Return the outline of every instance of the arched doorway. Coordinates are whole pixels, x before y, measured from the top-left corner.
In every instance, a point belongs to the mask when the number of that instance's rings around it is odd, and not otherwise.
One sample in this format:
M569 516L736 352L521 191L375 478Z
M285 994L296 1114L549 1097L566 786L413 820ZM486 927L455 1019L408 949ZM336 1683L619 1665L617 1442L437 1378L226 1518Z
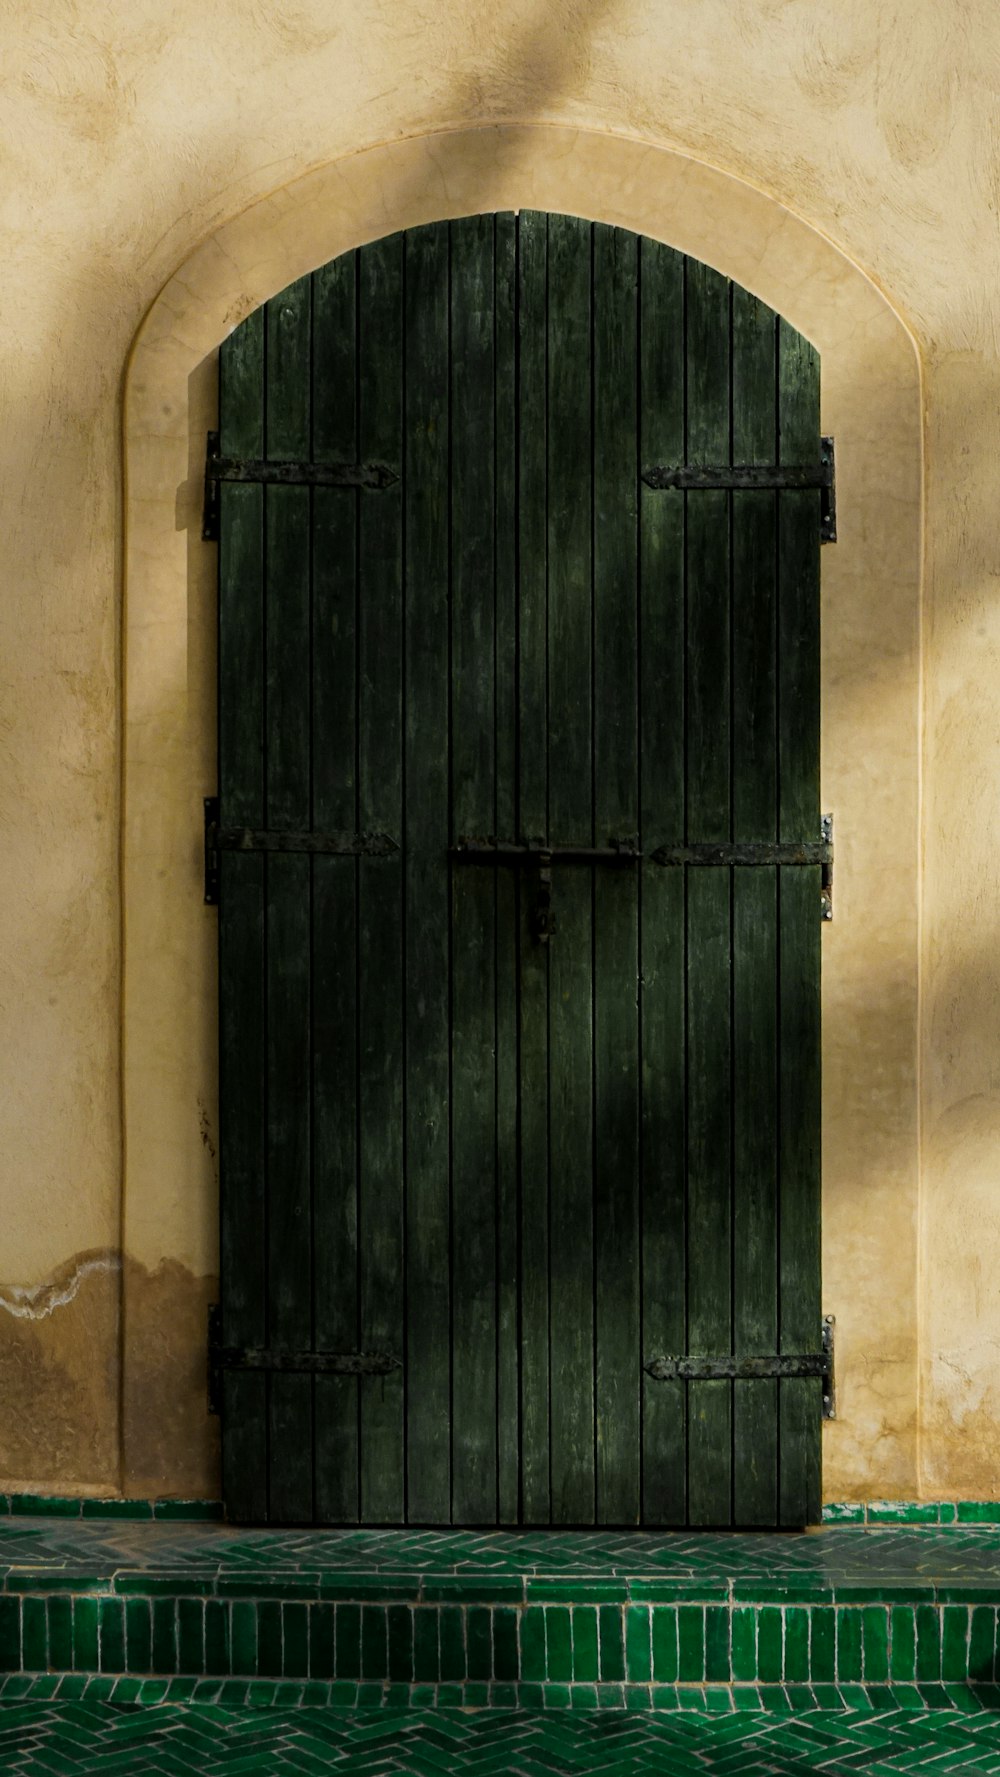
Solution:
M819 489L819 375L815 350L763 303L710 268L629 231L531 211L424 225L344 255L276 296L231 334L220 359L220 781L223 1490L232 1517L281 1522L803 1524L819 1514L819 863Z

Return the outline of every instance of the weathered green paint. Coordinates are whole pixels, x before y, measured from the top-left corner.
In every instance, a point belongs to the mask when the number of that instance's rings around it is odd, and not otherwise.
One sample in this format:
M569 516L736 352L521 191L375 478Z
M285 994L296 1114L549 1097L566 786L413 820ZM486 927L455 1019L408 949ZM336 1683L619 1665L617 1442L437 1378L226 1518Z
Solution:
M811 461L818 436L818 364L812 348L752 296L660 244L573 218L522 213L432 225L361 248L292 286L236 330L222 352L221 450L270 460L381 461L399 478L385 489L223 485L220 560L220 818L223 826L390 834L399 848L385 855L222 854L221 973L223 1338L226 1345L392 1353L402 1366L382 1376L225 1373L224 1486L231 1517L306 1523L795 1524L819 1517L819 1381L654 1382L641 1367L652 1355L759 1355L819 1348L819 867L553 865L551 941L537 940L538 863L461 866L447 856L460 837L563 848L806 842L818 838L818 493L811 491L649 489L642 466Z

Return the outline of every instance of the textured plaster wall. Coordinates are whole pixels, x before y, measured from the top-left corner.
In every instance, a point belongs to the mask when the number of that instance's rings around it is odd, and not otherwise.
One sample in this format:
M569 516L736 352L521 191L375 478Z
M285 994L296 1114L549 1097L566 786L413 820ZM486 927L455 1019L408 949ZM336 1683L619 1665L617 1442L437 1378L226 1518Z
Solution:
M214 1489L214 1445L202 1411L203 1316L214 1273L214 1106L211 1049L212 916L197 904L197 803L210 774L211 562L196 533L197 473L217 342L248 308L330 253L408 222L503 203L567 209L657 233L740 278L815 339L824 355L824 416L842 450L842 543L825 552L824 802L838 819L838 914L824 938L826 964L825 1295L843 1341L841 1419L825 1429L826 1494L996 1495L1000 1320L1000 971L993 848L1000 668L997 538L1000 20L987 0L843 0L535 0L216 2L41 0L0 20L3 243L0 463L6 596L0 603L0 804L6 868L0 881L0 1195L0 1483L144 1492ZM127 755L124 1147L121 1113L121 774ZM145 316L128 383L128 484L121 473L126 365ZM921 426L926 447L923 528L919 516Z

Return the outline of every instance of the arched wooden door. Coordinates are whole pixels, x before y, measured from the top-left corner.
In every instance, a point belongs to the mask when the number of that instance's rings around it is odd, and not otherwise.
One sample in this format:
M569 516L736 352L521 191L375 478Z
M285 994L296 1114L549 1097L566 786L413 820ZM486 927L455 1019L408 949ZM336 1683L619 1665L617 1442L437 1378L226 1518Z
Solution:
M223 1453L225 1503L232 1519L295 1523L800 1525L819 1516L819 947L818 658L819 493L774 471L819 462L818 359L806 340L740 287L659 243L565 216L520 212L424 226L348 253L278 295L236 329L221 351L219 779Z

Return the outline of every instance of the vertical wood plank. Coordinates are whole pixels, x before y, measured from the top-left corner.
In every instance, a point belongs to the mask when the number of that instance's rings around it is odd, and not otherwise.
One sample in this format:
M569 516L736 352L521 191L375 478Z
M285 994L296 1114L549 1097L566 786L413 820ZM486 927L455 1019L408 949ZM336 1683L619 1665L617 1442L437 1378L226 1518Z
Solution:
M358 1350L357 1121L356 865L353 859L317 856L312 860L314 1287L316 1345L320 1350ZM317 487L313 495L312 737L313 825L319 830L357 829L357 493ZM316 461L354 461L357 456L356 373L356 253L345 253L313 275L313 456ZM354 1522L359 1516L358 1433L358 1378L321 1374L315 1378L315 1481L317 1522Z
M515 1524L519 1515L519 1410L517 1073L518 967L517 890L513 871L501 870L496 875L496 1148L498 1313L496 1325L498 1513L501 1524ZM494 308L495 312L495 829L498 837L517 839L517 282L517 218L508 212L495 218Z
M437 224L409 231L406 237L405 615L406 699L405 711L406 997L407 1516L411 1522L446 1523L451 1517L449 1109L449 812L448 789L449 641L448 226Z
M687 873L688 1143L688 1351L694 1355L729 1354L731 1347L730 871L700 867ZM730 831L730 647L728 495L703 491L687 495L687 839L726 839ZM726 463L730 447L730 387L729 292L727 280L704 265L686 262L687 460L691 463ZM723 1381L689 1383L688 1501L691 1524L728 1524L731 1514L731 1383Z
M780 888L780 1029L781 1059L780 1144L780 1351L817 1350L820 1333L820 963L819 870L784 870ZM779 826L781 839L814 837L819 824L819 493L786 491L778 496ZM781 1471L779 1508L781 1524L816 1522L820 1516L821 1384L817 1378L783 1380L779 1385ZM819 363L811 344L781 321L778 331L779 433L781 461L816 461L819 433Z
M733 1027L734 1151L733 1332L735 1353L768 1355L777 1351L777 889L775 869L753 868L733 871ZM775 622L775 494L738 490L733 495L733 838L743 842L777 838ZM746 291L733 287L733 458L736 463L774 463L776 447L776 323L774 313ZM734 1521L742 1525L774 1525L777 1521L777 1382L762 1380L733 1383Z
M640 1399L638 925L638 870L596 869L594 875L594 1032L595 1142L593 1167L595 1287L596 1518L599 1523L634 1524L640 1517ZM629 232L594 226L594 837L599 845L638 834L637 677L637 437L636 320L637 238Z
M458 1523L492 1523L497 1519L497 1463L496 1078L494 1065L496 1000L495 871L458 866L452 872L452 1081L453 1425L452 1512ZM453 431L451 564L452 622L451 798L455 838L495 831L494 362L494 232L492 215L465 218L451 224L451 406Z
M519 393L518 764L518 837L527 841L544 839L548 833L546 452L548 225L543 213L523 212L518 216L519 348ZM549 1051L548 1012L549 947L538 943L531 929L532 884L519 876L516 886L520 940L519 1070L520 1092L519 1190L520 1194L522 1517L529 1524L548 1524L551 1510L549 1420L550 1394L548 1329L550 1308L548 1097Z
M595 1511L593 1233L593 1066L592 871L561 870L552 890L557 932L550 947L550 1332L552 1513L554 1523L593 1523ZM591 226L573 217L549 217L547 486L548 528L549 837L557 844L590 843L593 829L592 690L592 395Z
M267 915L268 1341L277 1349L308 1350L313 1338L312 1301L310 903L310 859L299 855L269 854L266 861ZM273 486L265 491L266 579L266 825L273 830L301 829L310 821L310 495L306 488ZM305 277L274 298L266 307L266 455L271 459L306 460L310 449L311 287ZM275 1372L269 1379L269 1518L277 1522L309 1522L313 1515L313 1387L309 1375Z
M640 954L642 1049L642 1358L686 1352L686 1128L684 872L645 866L642 872ZM683 834L685 756L684 493L654 491L643 485L640 494L640 643L639 688L641 842L645 854ZM640 413L642 466L684 461L684 259L673 250L644 238L640 244ZM686 1384L677 1381L655 1382L644 1376L642 1430L643 1522L678 1526L686 1521Z
M220 1257L223 1336L228 1344L263 1344L266 1339L266 1147L262 1082L265 1066L264 915L263 858L226 852L222 857L219 917L220 1207ZM222 820L255 826L263 821L264 645L263 488L229 483L220 489L219 611L218 780ZM223 1492L233 1521L263 1521L267 1512L267 1432L266 1379L262 1374L227 1372L223 1375L222 1426ZM220 354L220 435L224 451L260 456L263 444L264 312L258 309L222 346Z
M388 1352L404 1360L403 1241L402 870L400 853L359 860L360 1150L359 1240L362 1349ZM360 501L359 818L362 830L383 830L399 840L402 824L402 576L401 490L399 484ZM399 465L402 434L402 236L394 235L359 250L359 433L361 458ZM402 1522L404 1515L404 1369L360 1381L361 1513L365 1523Z

